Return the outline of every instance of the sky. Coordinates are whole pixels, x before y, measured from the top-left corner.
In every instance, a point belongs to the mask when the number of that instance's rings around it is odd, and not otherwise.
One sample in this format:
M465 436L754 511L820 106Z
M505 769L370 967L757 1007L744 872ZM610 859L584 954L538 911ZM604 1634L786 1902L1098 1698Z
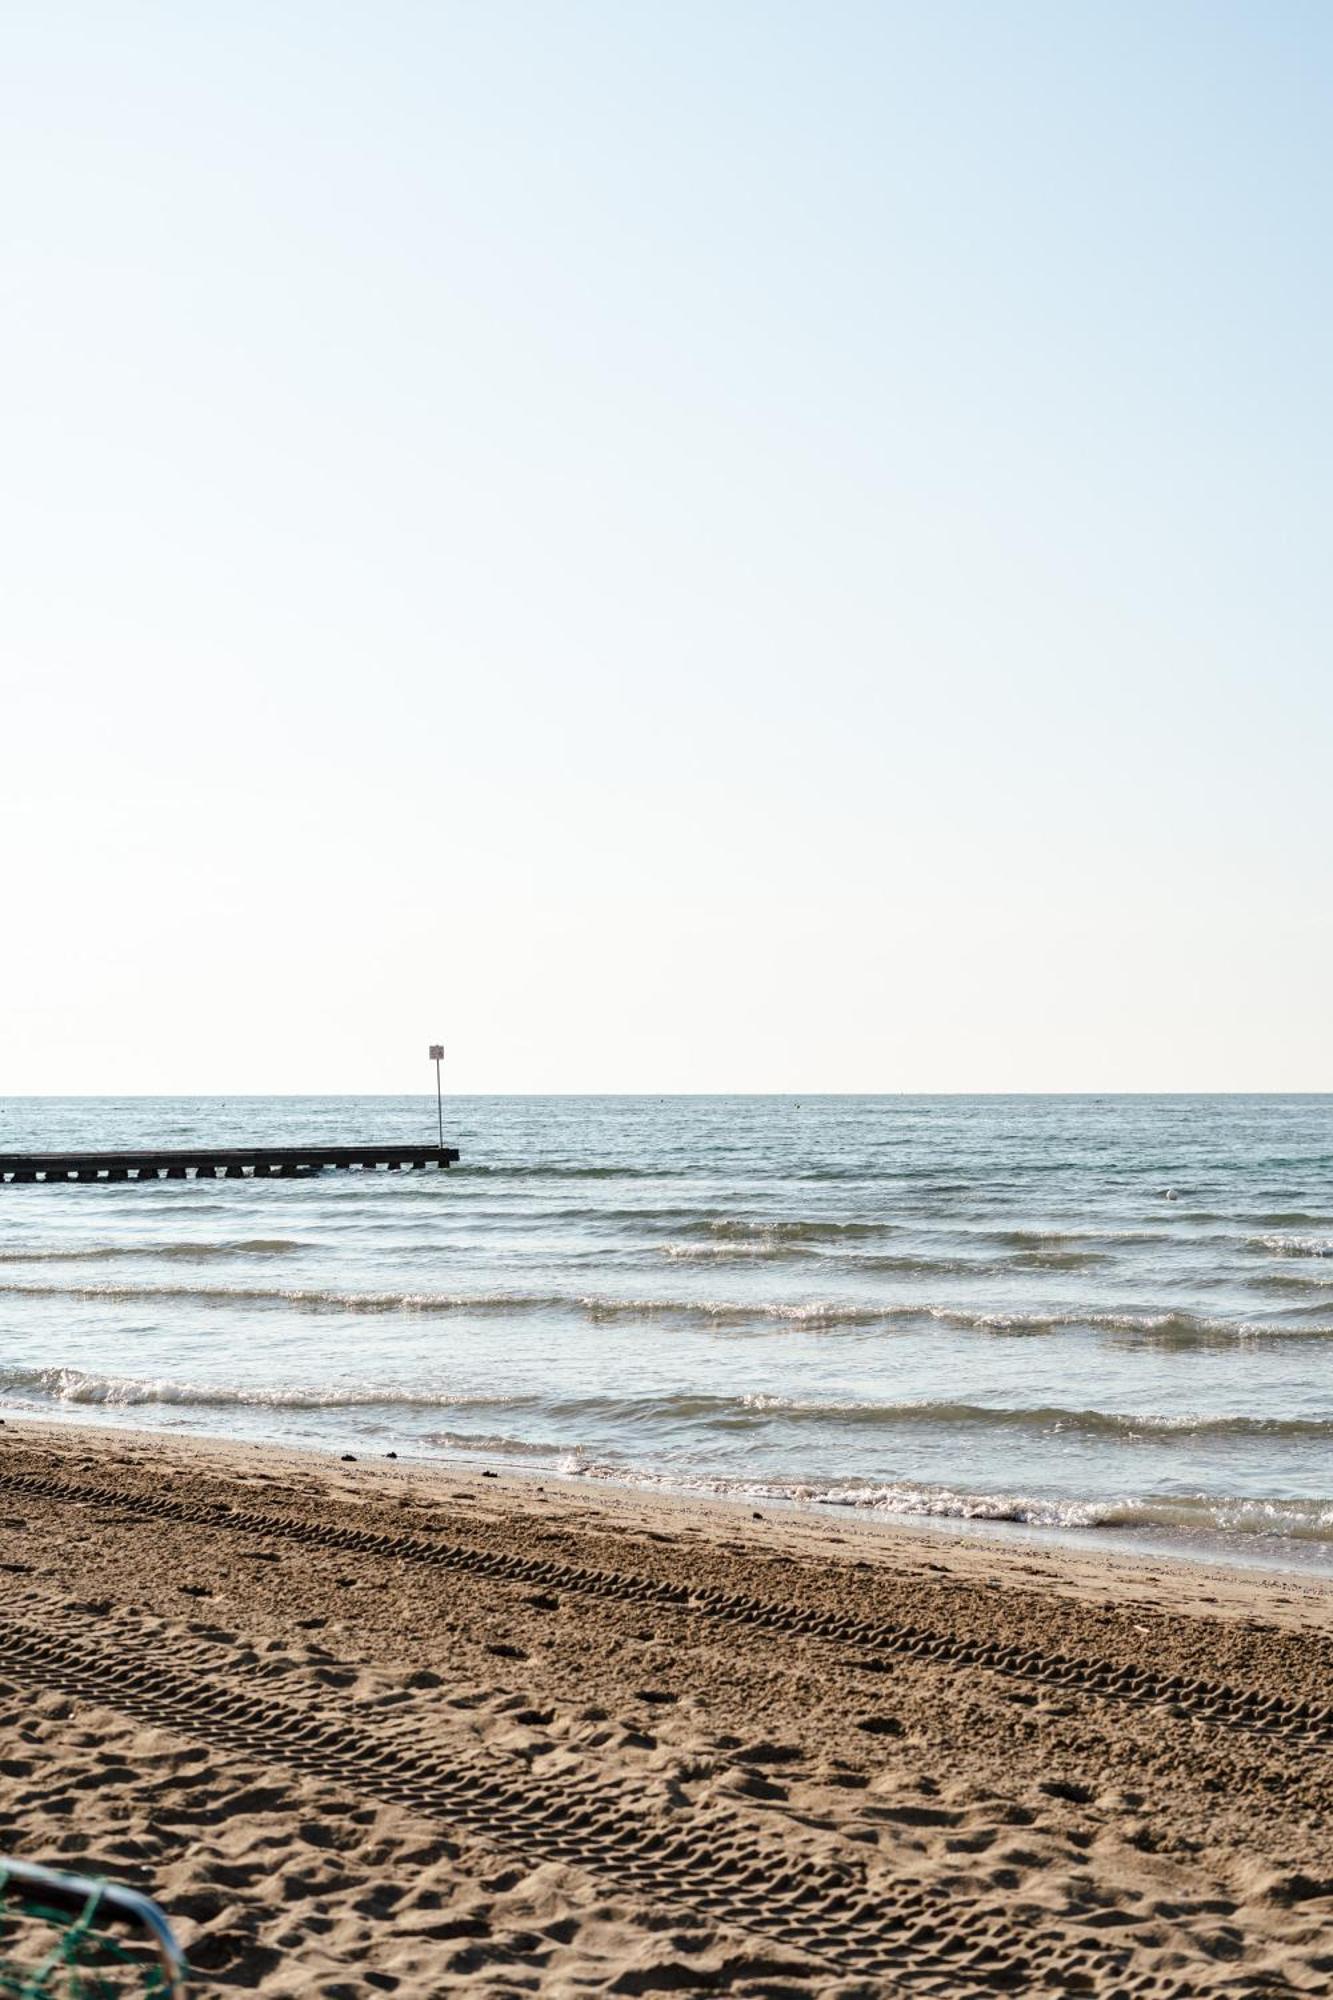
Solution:
M433 1088L427 1044L444 1041L446 1088L464 1091L1333 1090L1333 696L1329 636L1332 9L1304 0L413 0L121 4L12 0L0 68L2 465L0 476L0 851L4 888L0 1093L396 1091Z

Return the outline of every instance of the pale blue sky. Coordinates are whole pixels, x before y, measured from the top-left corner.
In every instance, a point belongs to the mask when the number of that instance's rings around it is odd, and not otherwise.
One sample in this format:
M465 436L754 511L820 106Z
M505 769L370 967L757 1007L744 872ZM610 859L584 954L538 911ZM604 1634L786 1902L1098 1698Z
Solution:
M456 1089L1333 1089L1328 525L1332 10L1323 4L928 0L511 0L89 5L47 0L6 9L3 75L4 634L6 973L0 993L0 1091L401 1089L430 1084L425 1045L443 1036Z

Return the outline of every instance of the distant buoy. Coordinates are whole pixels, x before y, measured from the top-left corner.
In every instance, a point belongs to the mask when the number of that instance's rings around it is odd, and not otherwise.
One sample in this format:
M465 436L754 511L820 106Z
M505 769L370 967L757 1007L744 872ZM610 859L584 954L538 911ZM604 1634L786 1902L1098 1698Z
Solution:
M1169 1201L1174 1201L1178 1199L1176 1192L1169 1188L1163 1191L1163 1198Z

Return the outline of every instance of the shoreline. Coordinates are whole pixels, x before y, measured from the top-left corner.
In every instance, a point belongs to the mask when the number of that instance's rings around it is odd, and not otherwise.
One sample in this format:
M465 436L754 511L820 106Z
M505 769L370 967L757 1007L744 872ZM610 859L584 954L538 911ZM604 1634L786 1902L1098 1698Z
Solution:
M405 1487L438 1504L444 1487L454 1491L464 1482L478 1498L504 1497L511 1504L564 1503L585 1523L604 1513L609 1522L650 1533L662 1526L724 1538L739 1535L795 1553L818 1551L822 1560L837 1543L856 1547L850 1561L892 1569L937 1556L956 1572L1010 1583L1039 1573L1047 1584L1094 1591L1104 1583L1133 1594L1136 1578L1154 1590L1166 1586L1180 1604L1262 1603L1270 1614L1299 1589L1300 1598L1323 1608L1333 1634L1333 1573L1144 1544L1133 1529L1061 1528L979 1519L876 1514L873 1510L824 1506L815 1501L713 1493L664 1480L644 1486L633 1481L478 1461L480 1456L414 1455L411 1451L351 1454L354 1473L336 1448L85 1420L83 1416L50 1420L6 1412L0 1434L25 1432L53 1447L73 1432L81 1450L96 1439L132 1452L251 1479L257 1467L307 1472L398 1506ZM1045 1566L1034 1573L1034 1556Z
M1171 1527L1136 1521L1087 1523L1022 1520L1011 1514L981 1511L987 1496L954 1489L959 1498L976 1498L978 1512L932 1511L828 1499L798 1481L690 1476L595 1464L577 1468L541 1462L536 1451L519 1459L482 1449L418 1451L411 1438L400 1438L393 1452L400 1466L414 1466L424 1472L481 1476L483 1468L504 1479L546 1481L594 1493L631 1493L685 1506L710 1505L747 1510L758 1507L836 1521L877 1534L950 1538L1038 1552L1055 1549L1133 1556L1156 1562L1321 1579L1333 1586L1333 1540L1233 1529ZM51 1427L185 1444L193 1440L225 1449L304 1453L337 1460L339 1441L296 1440L243 1431L230 1435L204 1427L136 1422L116 1412L116 1405L94 1405L65 1412L30 1409L0 1398L0 1425ZM366 1464L374 1463L363 1440L348 1439ZM1109 1502L1047 1503L1033 1496L1033 1504L1113 1505Z
M1325 1840L1333 1798L1333 1583L1324 1579L958 1535L485 1472L88 1425L6 1421L0 1429L0 1843L53 1866L93 1866L162 1900L204 1980L266 1996L483 1994L700 1991L871 2000L917 1990L963 2000L995 1990L1231 1995L1242 1963L1249 1991L1326 1991L1333 1903Z

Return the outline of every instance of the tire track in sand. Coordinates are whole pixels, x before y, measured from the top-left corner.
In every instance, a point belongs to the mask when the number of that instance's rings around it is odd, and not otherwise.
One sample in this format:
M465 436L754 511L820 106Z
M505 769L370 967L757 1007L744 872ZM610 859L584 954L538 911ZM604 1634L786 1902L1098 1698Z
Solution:
M640 1576L470 1548L417 1535L351 1529L224 1505L190 1504L167 1496L131 1493L70 1480L0 1470L0 1490L60 1502L117 1507L143 1517L232 1530L350 1554L383 1557L503 1582L545 1585L607 1601L641 1604L738 1624L783 1636L853 1643L877 1653L961 1668L979 1667L1030 1683L1100 1698L1160 1708L1183 1717L1286 1739L1299 1747L1333 1747L1333 1708L1171 1673L986 1640L970 1641L931 1629L800 1610L790 1604L704 1586L675 1585Z
M166 1668L142 1638L95 1640L79 1634L67 1609L46 1626L0 1615L0 1678L20 1685L69 1696L395 1804L530 1860L566 1863L804 1955L837 1969L956 1996L1042 1988L1066 1994L1115 1990L1164 2000L1204 1999L1205 1989L1148 1971L1131 1973L1132 1948L1066 1931L1036 1916L1021 1924L938 1886L931 1892L910 1879L876 1880L872 1894L862 1862L821 1863L757 1833L724 1807L699 1810L674 1829L662 1830L643 1809L647 1797L626 1784L565 1773L550 1780L480 1752L441 1757L437 1729L406 1726L399 1710L387 1731L322 1690L317 1705L236 1684L235 1665L196 1640L187 1642L189 1673Z

